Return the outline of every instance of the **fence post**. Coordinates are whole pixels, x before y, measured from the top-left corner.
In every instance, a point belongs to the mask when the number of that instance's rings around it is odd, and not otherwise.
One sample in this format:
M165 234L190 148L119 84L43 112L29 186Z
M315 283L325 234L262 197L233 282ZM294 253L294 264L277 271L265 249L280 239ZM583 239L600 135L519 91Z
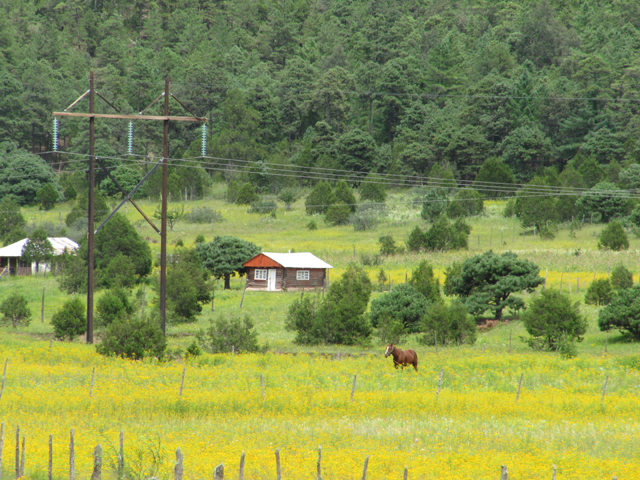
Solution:
M97 445L94 450L93 454L94 460L93 472L92 473L91 480L101 480L102 462L102 447L99 445Z
M7 367L9 358L8 360L8 357L5 362L3 373L2 382L0 386L0 398L1 400L2 396L5 384Z
M556 480L556 465L553 465L553 471L552 480Z
M52 435L49 435L49 453L48 474L48 480L52 480L53 476L53 442ZM0 473L0 478L1 476L1 471Z
M248 283L248 277L244 287L242 297L241 299L240 308L242 308L245 295Z
M2 457L4 442L4 431L5 423L3 422L0 426L0 478L2 478Z
M352 388L351 397L351 401L353 401L353 397L355 392L356 384L357 375L354 375Z
M184 368L183 366L183 371L182 376L180 388L179 395L181 397L183 392L184 382L186 370L186 365Z
M20 477L24 477L25 459L25 451L26 437L22 437L22 452L20 466Z
M369 456L368 455L365 459L363 471L362 480L366 480L367 469L368 467Z
M275 453L276 461L277 476L277 480L281 480L281 473L280 454L279 449L276 449Z
M501 468L501 475L500 480L508 480L508 474L507 467L506 465L502 465Z
M69 476L70 480L74 480L75 478L75 462L74 439L74 429L71 429L70 434L70 465Z
M409 467L405 466L404 473L404 480L408 480L408 468Z
M16 478L19 478L20 474L20 456L19 441L20 429L19 424L16 429L16 437L15 458L15 468Z
M121 430L119 438L119 444L118 467L118 477L121 478L124 476L124 433L122 429Z
M42 297L41 312L41 323L44 323L44 314L45 296L45 287L43 287Z
M224 480L224 464L220 464L214 468L214 480Z
M443 371L444 369L442 368L440 373L438 386L437 393L437 399L439 398L439 394L441 389L441 386L443 378Z
M523 378L523 374L521 374L521 375L518 388L516 399L515 401L517 402L518 401L521 389L522 382Z
M607 376L604 384L602 393L601 404L603 404L606 392L607 385L608 381L608 376Z
M174 468L174 476L175 480L182 480L183 478L184 471L183 464L183 455L179 447L176 451L176 464Z
M215 311L214 310L214 302L215 292L215 288L213 288L212 291L211 309L211 312Z
M91 384L90 388L89 397L92 398L92 394L94 385L95 373L95 367L93 367L92 373Z
M245 453L246 452L242 451L239 470L239 480L244 480L244 471L245 457Z
M323 447L319 446L318 451L317 471L317 480L321 480L321 464L322 448Z

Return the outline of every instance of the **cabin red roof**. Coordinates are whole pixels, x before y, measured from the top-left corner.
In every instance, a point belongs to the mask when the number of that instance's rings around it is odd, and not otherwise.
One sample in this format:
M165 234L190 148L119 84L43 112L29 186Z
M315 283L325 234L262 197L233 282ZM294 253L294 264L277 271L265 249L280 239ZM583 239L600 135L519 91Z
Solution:
M263 267L282 267L282 265L275 261L270 258L262 253L261 253L249 260L243 264L246 267L254 267L258 268Z

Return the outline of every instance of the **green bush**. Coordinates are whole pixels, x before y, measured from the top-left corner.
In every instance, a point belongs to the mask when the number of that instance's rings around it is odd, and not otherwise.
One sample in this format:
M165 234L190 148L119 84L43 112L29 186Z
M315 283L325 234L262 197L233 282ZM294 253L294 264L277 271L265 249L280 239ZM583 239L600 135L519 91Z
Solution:
M618 290L630 288L633 286L633 273L621 264L613 269L611 273L611 284L614 290Z
M440 216L424 234L423 245L424 249L428 251L444 251L464 249L468 249L468 239L471 229L462 219L458 219L456 222L452 223L444 216Z
M324 214L330 205L336 204L336 199L328 182L320 181L314 188L305 199L305 207L307 215L320 214Z
M598 320L599 327L601 331L607 331L613 328L617 328L622 332L628 331L635 339L640 339L640 303L638 300L640 297L640 286L634 286L634 287L620 291L613 298L608 306L600 310Z
M474 320L468 313L464 304L459 300L455 298L448 307L443 302L437 302L430 305L423 316L420 322L420 330L424 334L418 338L420 343L426 345L434 345L436 342L440 345L451 345L474 344L477 337L477 328Z
M600 234L598 245L598 249L607 249L616 251L627 250L629 247L629 241L625 231L621 223L614 220L609 223Z
M312 218L306 226L308 230L312 231L317 230L317 222L313 219Z
M69 184L64 188L63 193L63 195L66 200L75 200L77 196L77 192L73 185Z
M418 252L424 248L425 240L425 233L421 230L419 226L416 226L410 233L406 241L406 246L409 251L414 252Z
M426 191L422 201L421 217L428 221L433 221L442 215L446 210L448 206L448 199L445 190L441 188L431 188Z
M506 203L505 208L503 212L503 217L508 218L512 218L515 214L515 200L513 199L509 199Z
M203 234L198 234L195 238L194 243L197 244L203 243L205 242L205 238Z
M221 315L216 319L210 321L210 326L204 331L200 331L197 337L199 343L203 349L211 353L230 353L234 347L236 352L255 352L259 350L257 335L252 321L247 314L242 318L238 315L232 315L226 317Z
M241 184L238 180L230 180L227 186L226 195L226 201L229 203L236 203Z
M403 321L390 315L384 315L379 320L378 326L374 334L380 339L381 343L386 344L390 343L393 344L399 344L407 333Z
M602 279L595 279L588 288L585 297L585 303L592 305L607 305L610 303L613 296L613 291L610 280L607 278Z
M135 270L135 266L131 258L120 253L117 253L111 260L106 268L106 269L96 271L98 279L97 284L102 285L108 288L131 288L138 280Z
M26 298L22 295L16 292L13 292L4 300L0 306L0 311L3 315L2 319L0 319L0 324L8 323L10 322L14 328L21 326L28 326L31 320L31 312L28 306Z
M203 267L199 257L195 250L181 248L175 252L167 269L166 301L171 323L190 323L196 321L196 316L202 312L202 305L208 303L211 299L211 288L207 283L208 273Z
M446 211L448 218L455 218L480 215L483 212L484 208L483 196L477 191L470 188L465 188L458 191L454 196L448 206Z
M575 342L581 342L589 324L586 319L580 312L580 301L572 304L569 296L552 289L547 289L534 299L522 316L523 324L531 337L526 341L532 349L542 350L559 351L566 356L575 356Z
M368 201L376 203L384 203L386 199L386 190L383 178L373 173L369 173L359 185L359 192L361 201Z
M134 308L130 301L126 291L122 288L114 288L116 289L106 291L98 300L96 306L96 324L99 326L107 326L115 321L122 320L129 317L134 312Z
M277 211L277 203L273 200L258 200L251 205L247 212L250 213L256 213L265 215L273 213Z
M348 223L351 212L350 206L346 205L332 205L327 208L325 215L325 221L328 225L335 226L340 225L344 225Z
M65 304L53 315L51 323L54 330L54 338L61 340L67 339L71 341L76 337L86 333L86 307L79 298L73 298L63 303Z
M259 195L256 192L252 184L247 182L239 188L235 204L241 205L250 205L256 202L260 199Z
M409 284L399 284L393 288L391 292L385 294L372 300L370 310L370 320L371 324L374 328L379 326L380 319L389 318L394 318L402 321L405 328L410 334L419 331L419 324L421 316L430 303L428 299L423 295L413 286Z
M164 353L167 347L166 339L160 327L156 321L150 321L131 318L118 320L109 325L104 334L101 343L96 346L97 352L103 355L109 356L113 355L131 359L140 360L147 356L152 356L160 359L164 357Z
M397 247L395 241L391 235L381 235L378 241L380 244L380 254L386 256L390 255L394 255L397 251Z
M299 199L301 195L300 191L296 188L288 187L290 188L285 188L278 193L278 198L285 206L285 210L290 211L291 209L291 205Z
M46 183L41 189L37 191L36 198L42 209L47 211L53 208L59 197L59 195L55 188L49 183Z
M429 301L432 303L441 301L440 288L439 280L434 275L432 266L424 259L412 273L409 283Z
M203 207L199 208L195 208L190 211L184 215L184 220L189 223L198 224L207 224L220 222L223 220L222 213L217 210L213 210L208 207Z

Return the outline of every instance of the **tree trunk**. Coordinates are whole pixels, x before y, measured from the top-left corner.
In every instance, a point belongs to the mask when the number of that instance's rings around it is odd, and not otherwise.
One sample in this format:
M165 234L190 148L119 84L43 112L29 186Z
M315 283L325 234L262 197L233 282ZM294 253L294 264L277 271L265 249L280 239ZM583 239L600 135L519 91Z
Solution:
M503 311L503 308L497 308L495 312L495 320L501 320Z
M224 289L226 290L230 290L230 274L225 274L224 279Z

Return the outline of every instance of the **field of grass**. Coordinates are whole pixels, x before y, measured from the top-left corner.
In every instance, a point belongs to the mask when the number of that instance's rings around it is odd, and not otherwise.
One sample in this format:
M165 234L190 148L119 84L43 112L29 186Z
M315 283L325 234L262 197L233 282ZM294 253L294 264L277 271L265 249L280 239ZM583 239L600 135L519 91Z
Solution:
M246 478L275 478L274 450L281 447L283 479L314 478L318 445L323 447L323 478L361 478L364 458L370 454L368 479L400 478L406 464L410 478L482 479L499 478L500 465L507 464L511 480L551 478L551 465L558 465L558 479L636 478L640 467L640 425L638 421L640 366L639 346L617 333L603 334L597 327L598 308L582 305L590 326L576 358L567 361L557 355L532 352L522 340L527 334L518 320L479 333L478 342L472 347L438 349L421 346L413 336L401 345L418 351L421 371L394 371L376 338L369 347L325 346L314 348L293 345L293 333L283 330L287 308L301 293L246 292L242 311L253 318L261 343L270 345L266 355L206 355L189 360L135 362L101 357L90 344L54 342L50 349L51 316L69 296L58 289L55 276L0 279L0 302L13 290L25 294L34 317L30 326L16 331L0 326L0 359L10 358L5 390L0 402L0 421L6 424L2 479L11 477L16 424L27 438L26 476L45 479L48 435L54 435L54 477L68 475L68 430L75 428L78 478L90 476L92 448L99 442L106 451L105 474L116 464L119 429L125 432L125 461L129 478L171 477L177 446L185 453L185 479L210 478L213 467L223 462L231 479L236 476L241 452L246 451ZM619 262L640 274L640 240L631 237L631 250L622 253L597 251L597 235L603 226L586 224L572 236L562 228L553 242L523 233L516 219L502 218L503 202L488 202L485 215L471 219L470 249L463 252L400 255L382 259L381 265L363 267L376 285L380 267L398 284L423 258L429 260L443 281L446 266L489 249L500 252L511 250L537 263L549 287L561 288L579 301L594 277L603 277ZM256 242L265 251L310 251L335 266L329 277L336 280L349 262L378 253L378 236L391 233L399 244L416 225L426 226L406 194L394 192L388 201L390 216L373 231L355 232L352 227L329 227L317 216L318 230L309 232L302 199L289 211L279 208L275 219L246 213L247 208L226 204L216 189L211 199L185 203L185 210L205 206L221 211L225 221L205 226L180 222L168 236L171 250L178 239L191 246L197 236L233 235ZM172 350L185 349L216 314L239 311L243 280L234 278L230 292L216 286L214 312L208 304L195 324L168 326L169 343ZM49 212L25 209L30 222L60 222L71 208L64 204ZM132 207L127 214L158 254L157 236ZM93 398L88 397L92 367L97 368ZM142 199L141 207L151 215L157 204ZM439 399L435 394L441 369L445 376ZM187 367L184 394L178 395L183 368ZM525 376L519 401L515 397L521 373ZM358 379L353 402L349 398L354 374ZM155 300L151 285L145 287L149 304ZM265 379L265 401L261 398L260 375ZM44 323L40 313L43 288L45 292ZM605 400L601 402L603 384L608 376Z

